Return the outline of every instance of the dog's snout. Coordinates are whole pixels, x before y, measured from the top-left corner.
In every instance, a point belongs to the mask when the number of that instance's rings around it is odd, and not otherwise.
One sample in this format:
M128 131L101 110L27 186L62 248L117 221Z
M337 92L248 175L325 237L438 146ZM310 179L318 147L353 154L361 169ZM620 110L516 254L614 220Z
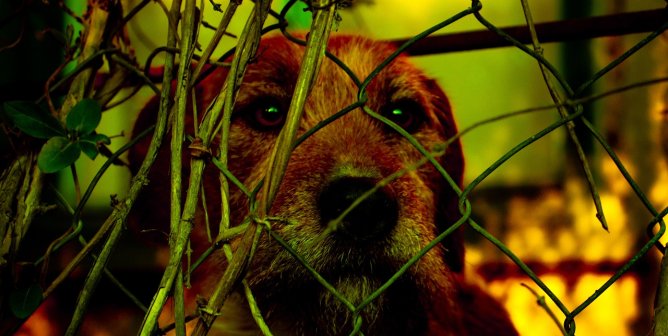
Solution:
M335 235L357 241L366 241L383 237L396 225L398 217L398 205L396 199L392 193L384 188L379 188L367 197L343 218L339 225L335 227ZM346 177L335 180L325 187L320 196L318 204L322 223L326 228L329 223L339 217L353 202L376 186L375 180L368 178Z

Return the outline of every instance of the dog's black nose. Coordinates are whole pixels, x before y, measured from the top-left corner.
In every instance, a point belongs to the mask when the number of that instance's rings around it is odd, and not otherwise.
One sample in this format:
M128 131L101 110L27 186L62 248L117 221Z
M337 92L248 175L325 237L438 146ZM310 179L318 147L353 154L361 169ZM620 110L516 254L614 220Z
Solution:
M339 225L333 228L336 236L352 239L358 241L365 241L382 237L386 234L396 225L398 217L398 205L394 196L387 190L380 188L368 196L343 218ZM356 200L375 186L376 181L369 178L346 177L335 180L325 187L320 196L318 204L322 223L326 227L330 227L330 223L337 218Z

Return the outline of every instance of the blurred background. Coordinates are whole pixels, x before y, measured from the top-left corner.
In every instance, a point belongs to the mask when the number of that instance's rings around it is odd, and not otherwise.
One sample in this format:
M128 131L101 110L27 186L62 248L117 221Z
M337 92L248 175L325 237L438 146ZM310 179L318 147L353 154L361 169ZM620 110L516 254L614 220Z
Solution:
M579 134L599 189L610 232L601 229L575 150L562 127L524 149L484 180L471 194L473 217L528 265L571 311L596 291L649 240L645 229L652 218L602 147L586 131ZM553 104L536 61L515 47L452 52L411 57L432 77L436 78L450 98L460 130L484 120L520 110ZM595 124L658 211L668 206L668 171L666 164L667 118L668 86L665 82L634 89L585 104L586 117ZM660 255L654 248L576 318L577 335L646 335L650 330ZM561 335L559 327L537 303L536 293L545 295L536 284L492 244L469 229L467 261L469 275L505 304L522 335ZM471 6L469 1L424 0L417 2L394 0L365 0L339 12L338 32L360 34L383 40L407 39ZM555 108L516 116L478 127L461 137L467 162L465 185L474 180L505 153L558 119ZM42 91L41 84L60 63L57 49L43 35L35 34L30 44L0 51L2 100L28 99ZM575 88L647 35L646 33L544 44L544 55ZM587 95L602 93L628 84L668 76L668 38L666 32L598 81ZM566 19L665 8L664 0L562 0L530 1L536 23ZM147 303L161 274L152 261L166 258L127 237L124 245L118 249L109 268ZM165 44L167 21L160 3L151 1L128 24L129 37L138 63L143 64L154 49ZM110 194L121 200L131 178L128 169L116 166L105 174L86 210L84 218L91 232L110 211ZM113 136L112 150L126 144L135 114L152 94L144 88L128 102L104 113L100 132ZM521 3L516 0L483 1L482 15L499 28L525 24ZM98 300L113 303L97 307L100 321L118 313L130 324L136 322L137 311L114 309L132 305L108 283L109 290L98 290ZM25 19L35 26L81 27L70 17L35 3L25 3L34 10ZM68 225L66 213L43 219L30 242L47 244ZM300 3L287 15L291 30L306 30L310 25L310 15ZM485 29L470 15L436 33L447 34ZM86 186L104 160L82 159L78 161L81 181ZM65 172L50 182L73 204L75 198L69 172ZM243 2L229 32L240 33L253 3ZM206 2L203 20L216 27L222 15ZM2 26L2 46L9 44L16 35L12 23ZM54 321L36 316L33 323L43 326L25 333L41 334ZM67 263L73 252L64 251L51 261L55 270ZM101 323L87 322L83 334L105 334ZM237 42L233 37L224 37L216 55L220 56ZM71 0L64 3L76 13L84 13L84 2ZM62 290L63 296L77 297L77 281ZM210 29L202 29L198 40L204 46L214 33ZM21 1L3 1L0 7L6 14ZM548 297L547 305L563 323L563 315ZM26 253L26 258L43 255L42 247ZM122 0L126 12L140 1ZM272 8L279 12L286 1L274 1ZM87 274L84 268L73 275L80 280ZM160 53L153 64L161 64Z

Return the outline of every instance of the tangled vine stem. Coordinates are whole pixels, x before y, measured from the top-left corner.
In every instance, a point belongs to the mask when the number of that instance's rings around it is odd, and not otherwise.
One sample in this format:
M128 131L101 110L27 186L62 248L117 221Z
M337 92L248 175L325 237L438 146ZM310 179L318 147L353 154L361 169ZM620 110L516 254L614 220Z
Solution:
M331 0L313 0L310 4L311 9L315 14L295 87L287 114L286 121L278 137L270 158L270 165L265 180L260 207L260 216L267 213L274 199L286 169L303 111L305 102L318 73L324 54L331 29L336 9L336 2Z
M263 25L268 13L270 1L264 0L256 2L237 45L239 51L235 54L225 83L219 95L225 99L216 99L214 105L208 110L199 132L207 147L211 142L213 125L217 123L221 114L224 120L223 127L229 128L229 121L235 96L248 64L255 55L260 39ZM207 333L217 316L220 308L235 286L245 274L253 245L260 233L260 227L251 222L245 232L238 247L221 279L216 286L205 307L199 311L201 315L194 329L193 335L203 335ZM226 141L220 146L227 146Z
M173 124L170 148L170 181L171 185L170 192L170 230L169 243L170 251L183 251L187 247L182 245L177 247L177 243L187 245L191 229L193 216L186 215L186 210L181 214L182 180L183 164L182 160L183 144L185 133L186 114L190 92L190 82L191 74L190 65L195 48L198 26L196 11L196 0L186 0L183 15L180 51L181 58L179 63L176 87L175 110L173 114ZM176 265L176 274L170 276L176 277L176 283L173 287L173 295L175 303L174 315L177 335L181 336L185 335L185 305L183 279L183 266ZM170 255L170 260L181 260L183 252ZM196 188L200 188L199 183Z
M575 126L574 122L568 122L566 126L569 136L576 150L579 161L585 174L586 180L597 212L596 216L599 220L604 230L609 231L607 221L605 217L601 201L589 163L575 130ZM578 109L582 109L582 106L571 107L562 105L563 101L558 91L554 85L549 71L543 63L537 62L545 83L555 105L560 106L557 109L561 117L564 118ZM543 50L539 41L529 6L527 0L521 0L524 15L528 25L534 50L537 54L542 56ZM567 87L565 87L566 92L572 91Z
M654 336L668 336L668 254L665 254L662 259L655 306L654 311ZM668 208L661 213L664 217L668 212Z
M172 72L174 67L175 59L174 54L168 52L165 62L165 68L156 129L149 149L149 153L154 153L153 156L147 156L140 169L146 167L144 178L145 179L157 153L157 149L161 144L166 131L169 110L171 105L171 92ZM170 250L170 260L161 280L159 289L156 292L146 313L139 332L140 335L150 335L156 328L158 317L166 301L172 286L177 269L180 265L180 255L177 259L174 255L180 252L175 248ZM167 39L167 48L175 48L177 41L176 29L175 25L170 24ZM176 22L180 14L180 0L174 0L172 4L172 8L168 15L170 22Z

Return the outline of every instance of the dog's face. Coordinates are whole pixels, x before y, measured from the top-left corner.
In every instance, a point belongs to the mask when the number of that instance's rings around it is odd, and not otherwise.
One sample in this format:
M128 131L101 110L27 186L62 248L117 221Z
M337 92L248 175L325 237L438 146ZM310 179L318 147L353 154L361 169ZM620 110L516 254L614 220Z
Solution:
M409 169L424 158L419 151L397 132L358 108L320 129L295 148L274 202L269 212L271 228L353 305L359 305L440 233L459 218L456 194L430 163ZM280 36L262 40L256 61L249 65L237 98L229 136L229 169L249 189L255 188L265 175L274 143L285 119L295 85L304 48ZM270 327L289 334L347 334L352 330L355 314L315 280L305 267L268 235L264 234L250 267L247 279ZM427 332L435 315L449 320L438 323L452 325L451 332L458 330L457 279L462 268L463 250L460 235L456 232L427 253L379 297L366 305L360 312L364 334L415 334ZM410 63L406 57L400 56L381 71L368 85L366 106L401 126L431 152L440 147L457 132L446 97L436 84ZM359 88L343 70L329 59L325 59L306 104L300 124L299 135L358 100ZM332 36L328 48L362 80L393 52L392 46L357 37ZM226 263L222 253L213 256L195 276L196 287L205 297L224 271ZM456 182L462 179L463 162L459 142L453 142L437 159ZM220 215L218 173L212 168L205 175L205 186L210 223L216 223ZM203 81L197 91L198 103L202 111L219 91L226 76L226 70L218 70ZM231 225L239 225L249 214L249 201L246 195L231 186ZM330 225L352 202L385 178L403 170L407 171L380 187L335 226ZM196 249L208 246L203 234L205 224L201 211L195 222L194 242ZM219 319L223 329L230 326L222 315ZM153 194L161 193L155 186L148 190ZM166 178L153 172L152 179ZM134 156L143 157L140 149Z

